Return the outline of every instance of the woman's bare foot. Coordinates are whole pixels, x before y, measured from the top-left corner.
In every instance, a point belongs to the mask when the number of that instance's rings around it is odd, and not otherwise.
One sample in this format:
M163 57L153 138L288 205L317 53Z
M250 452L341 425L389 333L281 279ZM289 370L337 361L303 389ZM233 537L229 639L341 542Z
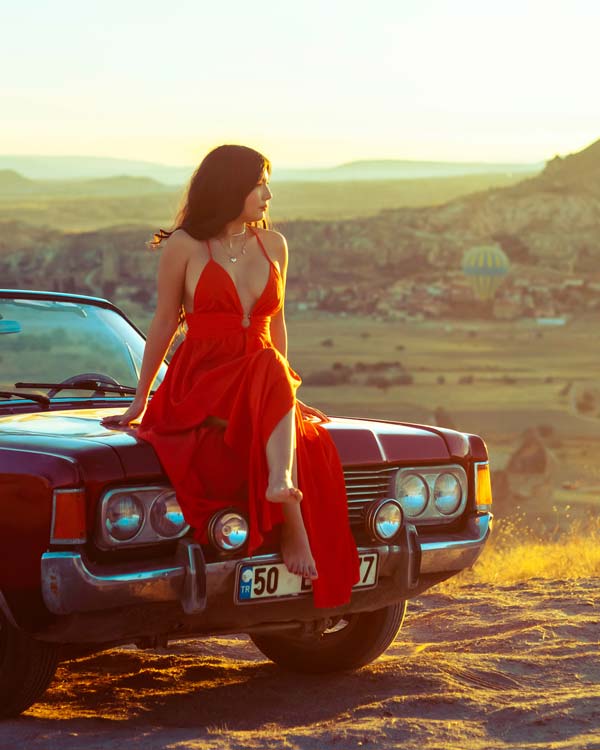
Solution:
M303 496L301 490L297 488L288 476L282 480L274 482L269 481L266 493L266 499L271 502L279 503L294 504L301 502Z
M302 517L299 505L285 505L284 510L284 521L281 536L281 551L284 563L290 572L311 580L319 578Z

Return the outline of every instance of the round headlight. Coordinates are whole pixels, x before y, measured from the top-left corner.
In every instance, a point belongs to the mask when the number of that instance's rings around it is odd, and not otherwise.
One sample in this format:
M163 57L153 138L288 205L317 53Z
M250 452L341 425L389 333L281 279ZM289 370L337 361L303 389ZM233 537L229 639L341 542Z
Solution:
M392 499L387 499L376 502L371 505L367 514L367 527L371 535L382 541L387 541L394 537L402 525L403 517L402 509L397 501Z
M404 474L398 473L396 481L396 498L400 503L407 516L411 517L415 517L421 514L426 508L429 498L429 489L427 484L421 476L416 474Z
M126 541L132 539L140 530L143 524L144 518L144 508L142 502L137 498L135 494L118 494L108 501L105 513L105 523L106 529L110 537L116 541Z
M245 518L239 512L229 510L216 514L210 521L208 532L210 540L213 545L224 551L234 551L240 549L246 542L248 535L248 524Z
M438 476L435 482L433 492L435 506L438 511L445 515L449 515L455 512L458 508L462 499L462 490L459 481L453 474L446 472Z
M177 501L175 492L171 489L160 494L153 502L150 512L150 520L153 528L161 537L175 537L181 533L187 526L181 507Z

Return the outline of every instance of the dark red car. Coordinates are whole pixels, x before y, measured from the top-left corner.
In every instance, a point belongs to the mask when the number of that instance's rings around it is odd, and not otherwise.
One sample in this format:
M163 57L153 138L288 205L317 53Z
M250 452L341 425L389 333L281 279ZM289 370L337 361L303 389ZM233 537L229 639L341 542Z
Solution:
M407 600L474 563L489 536L492 518L488 455L483 440L475 435L423 425L335 418L327 426L336 442L345 470L349 515L361 558L361 578L348 605L334 610L315 609L309 583L287 572L276 550L268 548L252 558L244 554L248 523L235 507L218 512L210 523L210 544L196 544L166 477L150 445L137 439L135 429L108 430L99 423L106 413L124 411L136 387L145 338L117 307L105 300L80 295L0 289L0 717L15 716L39 698L51 680L58 660L81 649L98 650L118 644L163 645L169 640L221 633L247 633L266 656L288 669L315 673L356 668L373 660L390 645L403 621Z

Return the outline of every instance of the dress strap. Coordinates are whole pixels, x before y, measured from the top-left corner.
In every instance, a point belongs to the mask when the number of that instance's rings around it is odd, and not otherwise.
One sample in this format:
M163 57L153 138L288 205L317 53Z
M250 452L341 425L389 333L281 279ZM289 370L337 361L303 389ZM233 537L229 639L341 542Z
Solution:
M272 259L271 259L264 246L257 231L253 227L248 225L251 230L256 238L262 250L262 251L266 258L272 266L276 267Z

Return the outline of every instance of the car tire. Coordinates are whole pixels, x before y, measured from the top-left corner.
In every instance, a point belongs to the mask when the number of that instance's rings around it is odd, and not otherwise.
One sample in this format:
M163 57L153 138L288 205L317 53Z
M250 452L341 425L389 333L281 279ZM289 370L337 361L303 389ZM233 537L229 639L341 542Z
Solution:
M42 696L54 676L58 660L58 646L35 640L11 624L4 613L0 609L0 718L15 717L28 708Z
M277 634L255 634L250 636L255 645L264 655L284 669L299 673L318 674L357 669L373 661L385 651L394 639L402 624L406 610L406 600L378 610L348 615L344 617L333 627L321 634L312 637Z

